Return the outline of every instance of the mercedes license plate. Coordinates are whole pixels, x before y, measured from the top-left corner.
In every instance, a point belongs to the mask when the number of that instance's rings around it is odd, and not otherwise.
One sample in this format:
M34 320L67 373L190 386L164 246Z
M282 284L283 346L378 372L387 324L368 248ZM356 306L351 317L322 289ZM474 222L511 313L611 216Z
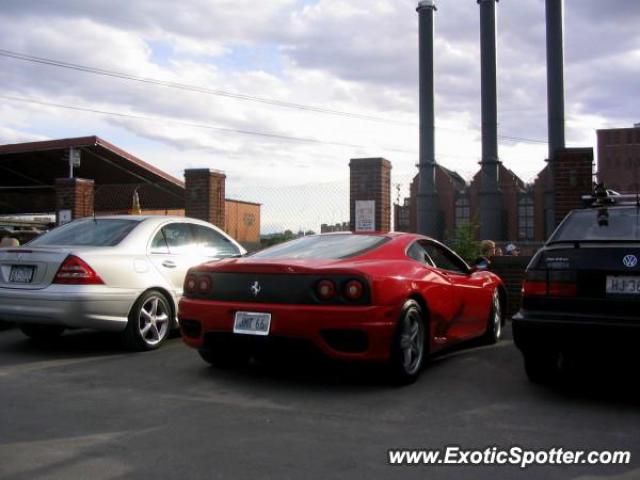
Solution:
M24 284L31 283L33 279L35 270L35 266L12 266L10 271L9 280L10 283L19 283Z
M640 295L640 276L612 276L610 275L606 277L606 294L612 294Z
M262 313L238 311L235 316L233 332L239 334L262 335L268 335L270 329L271 313Z

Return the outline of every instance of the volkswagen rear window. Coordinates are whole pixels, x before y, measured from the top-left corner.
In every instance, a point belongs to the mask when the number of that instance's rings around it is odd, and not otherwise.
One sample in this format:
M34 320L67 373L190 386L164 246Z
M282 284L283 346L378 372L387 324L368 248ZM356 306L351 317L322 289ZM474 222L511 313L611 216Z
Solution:
M549 239L549 243L566 242L577 242L628 241L640 241L640 208L633 207L617 208L613 207L609 208L577 210L571 212Z

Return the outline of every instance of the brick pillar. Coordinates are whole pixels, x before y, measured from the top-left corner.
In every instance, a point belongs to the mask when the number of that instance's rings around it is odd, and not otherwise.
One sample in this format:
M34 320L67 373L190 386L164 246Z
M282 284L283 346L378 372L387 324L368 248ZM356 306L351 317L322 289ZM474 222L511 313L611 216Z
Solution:
M555 202L555 224L557 226L570 210L582 207L581 196L592 192L593 186L593 159L594 157L592 148L569 148L557 151L554 161L554 179L553 179Z
M185 216L200 219L211 223L224 230L225 228L225 185L226 175L221 171L206 169L187 169L184 174L185 176Z
M382 158L360 158L350 160L350 230L356 230L356 201L375 201L374 220L374 231L389 232L391 228L391 162Z
M93 215L94 211L94 180L78 178L59 178L55 180L56 204L56 222L59 224L72 220Z

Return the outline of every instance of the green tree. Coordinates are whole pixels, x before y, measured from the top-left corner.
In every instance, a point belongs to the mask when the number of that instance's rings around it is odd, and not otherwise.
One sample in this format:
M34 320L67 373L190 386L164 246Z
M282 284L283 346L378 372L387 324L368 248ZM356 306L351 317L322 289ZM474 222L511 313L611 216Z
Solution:
M277 233L268 235L261 238L261 247L265 248L274 245L288 241L298 237L290 230L286 230L281 233Z
M476 222L463 222L455 228L452 234L445 242L448 246L461 256L467 263L473 263L480 255L481 251L480 246L480 242L476 239L479 226Z

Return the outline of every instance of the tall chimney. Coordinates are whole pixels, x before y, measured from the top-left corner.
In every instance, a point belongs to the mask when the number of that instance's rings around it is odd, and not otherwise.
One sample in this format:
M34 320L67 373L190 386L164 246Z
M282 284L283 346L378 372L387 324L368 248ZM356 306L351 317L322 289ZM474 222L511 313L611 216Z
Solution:
M548 112L549 159L553 159L557 150L565 148L564 88L564 50L563 27L563 0L546 0L546 35Z
M480 197L480 233L483 239L503 240L504 234L502 208L502 195L499 189L499 169L497 127L497 72L496 45L496 0L478 0L480 7L481 73L481 98L482 132L481 186Z
M555 193L554 189L555 157L558 151L565 148L564 89L564 71L563 8L563 0L545 0L546 20L547 84L548 122L548 153L547 182L545 190L545 236L549 236L555 227Z
M436 162L435 157L435 119L434 96L434 13L436 9L434 0L419 0L417 10L419 17L419 133L420 140L419 157L419 181L417 197L417 227L418 233L440 238L439 217L438 200L435 179Z

